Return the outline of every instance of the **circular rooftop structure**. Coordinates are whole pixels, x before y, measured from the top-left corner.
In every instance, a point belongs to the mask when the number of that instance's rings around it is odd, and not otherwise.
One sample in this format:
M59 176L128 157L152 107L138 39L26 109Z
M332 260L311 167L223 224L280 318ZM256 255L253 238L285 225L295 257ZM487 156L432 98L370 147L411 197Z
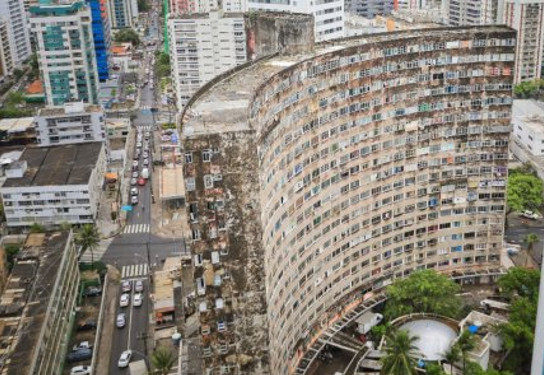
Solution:
M399 329L408 331L413 336L418 336L419 339L415 342L415 344L425 360L434 361L443 359L443 353L449 349L453 341L457 336L457 332L447 324L436 320L426 319L421 319L408 322L399 327Z

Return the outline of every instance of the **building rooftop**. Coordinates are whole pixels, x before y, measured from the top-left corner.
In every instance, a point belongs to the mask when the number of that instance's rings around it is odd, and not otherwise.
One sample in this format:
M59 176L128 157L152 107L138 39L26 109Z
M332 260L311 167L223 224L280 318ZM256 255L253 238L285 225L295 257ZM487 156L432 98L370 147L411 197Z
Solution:
M178 198L185 197L185 189L183 175L183 167L176 167L172 168L160 168L160 176L159 180L160 184L160 199L173 199Z
M18 256L18 260L14 266L6 287L0 298L0 367L3 366L1 374L10 375L16 375L29 373L34 350L39 346L40 333L47 311L59 268L69 236L69 232L55 232L46 234L29 234Z
M130 119L120 118L116 119L107 119L106 122L106 127L109 128L125 128L130 126Z
M535 100L523 99L513 100L512 113L512 119L514 123L523 122L526 132L540 133L544 131L544 103L538 102Z
M30 95L36 95L43 94L45 93L43 85L43 83L40 79L36 79L36 80L29 84L26 88L26 93Z
M30 129L34 128L34 117L24 117L22 118L8 118L0 120L0 130L8 133L9 134L25 132Z
M8 178L2 188L40 186L77 185L87 183L96 164L102 148L102 142L93 142L74 145L67 145L47 147L35 147L25 149L19 160L27 162L27 167L22 178Z
M241 65L226 72L216 77L193 95L182 113L182 131L185 136L201 135L236 131L251 130L250 126L247 121L249 110L248 106L258 88L274 75L295 65L317 56L332 53L336 51L365 44L376 44L401 38L405 39L431 37L443 30L448 30L449 35L459 34L465 36L469 33L482 33L510 32L507 27L499 25L446 28L433 28L418 30L374 34L334 40L317 44L313 53L294 55L280 55L272 56Z
M74 102L72 103L67 103L62 106L49 106L40 110L38 115L43 117L48 116L61 116L65 115L86 113L97 112L102 112L101 106L95 105L87 105L82 102Z

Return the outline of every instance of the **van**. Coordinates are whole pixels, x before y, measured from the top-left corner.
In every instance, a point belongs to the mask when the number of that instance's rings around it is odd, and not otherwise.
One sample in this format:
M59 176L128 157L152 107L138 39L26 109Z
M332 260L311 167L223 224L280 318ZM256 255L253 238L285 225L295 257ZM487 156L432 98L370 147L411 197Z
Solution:
M141 176L142 178L147 179L149 178L149 172L148 168L143 168L141 172Z
M74 351L70 352L67 356L67 361L70 362L77 362L91 359L92 357L92 349L88 348L83 348L76 351Z

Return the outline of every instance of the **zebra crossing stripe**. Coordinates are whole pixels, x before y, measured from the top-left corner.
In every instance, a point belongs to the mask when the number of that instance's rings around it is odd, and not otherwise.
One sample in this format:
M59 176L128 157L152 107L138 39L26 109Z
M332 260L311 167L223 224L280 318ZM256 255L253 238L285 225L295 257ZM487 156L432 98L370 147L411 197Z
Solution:
M143 276L147 276L149 271L149 268L147 263L139 263L141 264L123 266L121 270L121 275L123 279Z
M124 234L128 234L145 233L149 232L150 226L149 224L130 224L132 225L127 225L123 231Z

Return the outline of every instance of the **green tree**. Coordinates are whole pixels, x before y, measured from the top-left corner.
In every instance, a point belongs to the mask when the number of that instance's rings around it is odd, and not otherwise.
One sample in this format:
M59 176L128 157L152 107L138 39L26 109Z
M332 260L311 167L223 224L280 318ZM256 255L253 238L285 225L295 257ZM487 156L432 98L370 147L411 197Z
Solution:
M122 43L130 43L134 46L138 46L140 43L140 39L138 33L134 30L130 28L126 28L119 31L115 34L114 38L115 42Z
M506 371L498 371L493 369L483 370L480 365L474 362L470 361L468 362L467 362L465 370L463 375L512 375L510 372Z
M461 290L459 286L446 276L438 274L433 270L424 270L412 273L409 277L397 280L387 288L387 294L389 298L387 302L384 315L389 319L414 312L434 313L451 317L455 317L461 305L459 298L455 295Z
M468 353L475 349L477 345L476 339L474 335L466 330L462 332L457 341L454 345L457 346L462 358L463 362L463 371L465 371L467 360Z
M534 244L538 242L539 240L539 239L538 235L534 233L530 233L524 238L524 242L527 246L527 249L528 253L531 253L533 249Z
M418 354L417 348L414 343L418 340L418 336L411 336L406 330L398 330L390 333L386 338L385 355L382 359L382 366L381 373L385 375L417 375L416 364L416 358Z
M20 250L20 246L15 244L6 244L4 248L6 255L7 267L10 272L13 267L14 263L14 261L16 256L19 252Z
M447 375L445 371L444 371L442 367L439 363L435 363L429 362L430 363L426 363L425 367L426 373L428 375Z
M538 270L528 269L520 267L511 267L505 275L501 276L497 282L498 285L502 294L509 298L512 298L518 296L527 298L532 301L536 301L538 298L540 278L540 273Z
M4 101L4 105L7 106L14 106L20 104L24 102L24 95L23 93L18 91L9 93Z
M505 367L512 370L521 371L520 373L529 373L532 356L534 338L534 334L536 326L537 304L537 296L532 299L525 297L518 297L511 303L509 318L507 323L500 324L497 328L498 332L503 340L505 349L511 351L507 361Z
M98 233L94 225L90 224L85 224L76 235L76 243L82 247L82 254L88 250L91 252L91 270L94 266L94 250L98 245L100 238Z
M30 233L44 233L45 231L45 230L44 226L38 223L33 223L30 227L29 229Z
M140 12L147 12L150 10L150 6L148 1L146 0L138 0L138 4L137 4L139 13Z
M521 98L529 98L534 96L538 89L538 85L533 81L526 81L518 84L514 86L514 90L513 90L516 97Z
M458 346L456 345L452 345L444 354L444 359L446 362L450 364L450 374L453 374L453 368L456 362L458 362L461 358L461 354Z
M532 174L526 174L517 172L510 175L508 179L507 195L508 213L512 211L512 210L520 212L528 209L533 210L537 209L542 203L543 184L539 177Z
M169 349L163 346L159 346L152 355L151 360L153 367L155 373L162 375L169 375L170 371L175 364L176 358L175 354Z

